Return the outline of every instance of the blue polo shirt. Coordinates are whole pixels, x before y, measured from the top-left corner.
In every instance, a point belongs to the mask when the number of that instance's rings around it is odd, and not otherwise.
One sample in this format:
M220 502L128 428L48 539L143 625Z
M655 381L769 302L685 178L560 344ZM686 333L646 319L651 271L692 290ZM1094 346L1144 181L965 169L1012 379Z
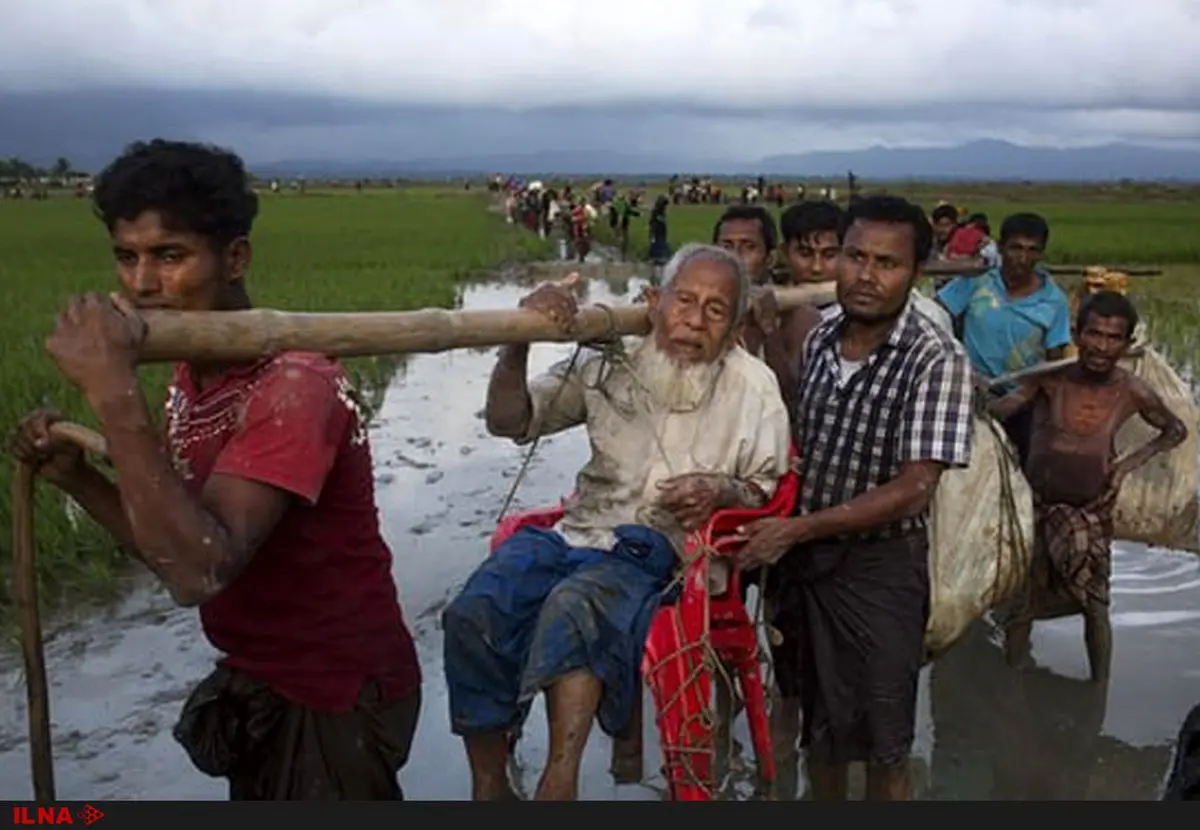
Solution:
M954 278L938 292L937 298L955 318L963 316L963 342L972 364L977 371L989 378L1024 369L1043 361L1047 350L1067 346L1071 341L1070 312L1067 297L1047 273L1039 273L1041 287L1031 294L1013 299L1009 295L998 267L978 276Z

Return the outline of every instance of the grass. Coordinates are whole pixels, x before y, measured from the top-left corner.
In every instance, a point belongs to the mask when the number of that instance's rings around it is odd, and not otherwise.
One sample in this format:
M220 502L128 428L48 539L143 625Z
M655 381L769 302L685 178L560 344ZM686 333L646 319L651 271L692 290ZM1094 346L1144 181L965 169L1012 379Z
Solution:
M399 310L456 304L458 281L506 260L545 257L548 244L503 222L487 210L484 196L435 188L408 188L397 191L263 195L261 215L254 234L255 256L247 284L257 306L310 311ZM95 424L84 401L61 377L41 346L68 295L85 291L112 291L116 286L106 234L85 200L63 197L41 202L0 201L0 299L7 319L0 331L0 427L6 440L21 416L46 401L81 423ZM104 594L113 587L122 557L105 533L89 521L71 522L60 494L43 485L38 491L36 532L41 595L54 601ZM396 357L354 360L348 365L360 387L380 394L397 363ZM9 562L13 463L6 452L0 462L0 528L0 561ZM156 408L169 377L169 366L147 366L142 373L149 401Z
M249 286L257 306L310 311L348 311L453 306L459 282L502 261L547 256L550 246L486 210L486 196L441 187L407 186L401 189L314 191L304 194L264 195ZM889 189L932 207L941 197L989 214L995 228L1005 214L1019 210L1041 211L1052 223L1049 261L1084 263L1156 263L1168 268L1165 277L1135 278L1133 294L1157 341L1181 368L1200 364L1198 293L1200 286L1200 202L1195 193L1134 185L1084 189L1013 184L934 186L890 184ZM0 331L0 428L6 435L26 412L47 400L81 423L94 423L84 403L59 375L41 348L55 315L70 294L88 290L109 291L115 286L106 235L84 201L61 195L46 202L0 201L0 299L9 316ZM121 558L105 534L85 520L74 525L51 488L39 487L37 535L42 596L53 599L102 596L113 587ZM709 239L720 206L678 206L669 211L671 244ZM350 367L361 387L380 393L398 363L397 357L352 361ZM149 400L159 401L169 370L164 365L143 370ZM0 561L9 559L11 504L0 495ZM645 215L632 227L633 255L646 253ZM13 464L0 454L0 487L9 493Z
M996 234L1005 215L1021 211L1035 211L1046 217L1052 230L1046 258L1053 263L1117 265L1183 263L1200 263L1200 197L1190 192L1156 191L1115 199L1113 190L1095 188L1084 191L1061 188L1024 189L1017 187L987 189L981 185L936 189L925 186L894 185L888 188L867 188L872 192L886 190L920 202L928 213L943 197L974 212L985 212ZM674 205L668 210L669 239L674 248L687 241L710 241L713 227L724 208L716 205ZM654 197L666 188L649 187L641 216L631 226L631 254L645 258L649 248L647 219ZM777 222L781 211L771 206L771 211Z

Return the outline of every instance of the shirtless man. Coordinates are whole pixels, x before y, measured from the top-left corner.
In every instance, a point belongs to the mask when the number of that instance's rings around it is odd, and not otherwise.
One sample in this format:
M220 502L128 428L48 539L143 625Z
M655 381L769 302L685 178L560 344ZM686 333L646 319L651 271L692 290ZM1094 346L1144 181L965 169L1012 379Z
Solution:
M790 412L794 394L794 371L790 368L807 332L819 321L819 313L814 307L804 307L787 314L782 314L769 287L772 257L777 245L776 226L769 212L760 206L739 205L727 209L713 228L713 243L737 255L745 267L755 288L751 295L750 306L741 334L741 342L745 349L766 362L775 373Z
M831 202L805 201L788 208L782 215L780 224L782 240L781 252L788 272L789 282L794 285L823 282L835 278L834 270L841 251L839 237L845 214L839 206Z
M1085 299L1075 320L1078 363L1030 380L989 407L998 420L1032 404L1030 451L1024 469L1034 495L1036 513L1035 552L1031 575L1032 600L1007 619L1006 652L1011 666L1028 658L1032 621L1082 612L1092 681L1106 682L1111 659L1111 633L1109 613L1112 525L1112 512L1121 484L1128 475L1154 457L1179 445L1187 436L1186 427L1150 387L1117 365L1129 346L1139 317L1127 297L1103 290ZM1115 458L1114 439L1121 426L1136 414L1160 431L1156 438L1121 459Z

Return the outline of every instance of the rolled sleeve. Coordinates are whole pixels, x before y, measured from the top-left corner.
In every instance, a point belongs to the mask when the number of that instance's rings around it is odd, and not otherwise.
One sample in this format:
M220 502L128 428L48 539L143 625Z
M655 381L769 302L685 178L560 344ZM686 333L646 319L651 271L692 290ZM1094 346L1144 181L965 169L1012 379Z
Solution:
M519 444L527 444L540 437L551 435L582 424L586 422L586 409L585 390L579 365L575 365L568 359L555 364L549 370L530 381L527 386L532 408L532 416L526 433L515 440Z
M954 317L958 317L966 311L975 288L974 278L959 276L951 280L936 293L936 298L949 312Z
M934 358L919 378L905 401L899 440L898 456L901 462L934 461L953 467L966 467L970 463L975 423L972 402L971 370L967 357L956 350Z

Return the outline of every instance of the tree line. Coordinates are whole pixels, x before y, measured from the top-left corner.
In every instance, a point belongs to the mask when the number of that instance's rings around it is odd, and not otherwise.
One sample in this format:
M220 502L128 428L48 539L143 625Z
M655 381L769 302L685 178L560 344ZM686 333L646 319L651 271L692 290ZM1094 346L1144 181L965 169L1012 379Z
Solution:
M0 180L10 180L23 181L50 178L64 179L85 174L75 170L70 160L65 157L58 157L51 167L41 167L18 157L0 158Z

